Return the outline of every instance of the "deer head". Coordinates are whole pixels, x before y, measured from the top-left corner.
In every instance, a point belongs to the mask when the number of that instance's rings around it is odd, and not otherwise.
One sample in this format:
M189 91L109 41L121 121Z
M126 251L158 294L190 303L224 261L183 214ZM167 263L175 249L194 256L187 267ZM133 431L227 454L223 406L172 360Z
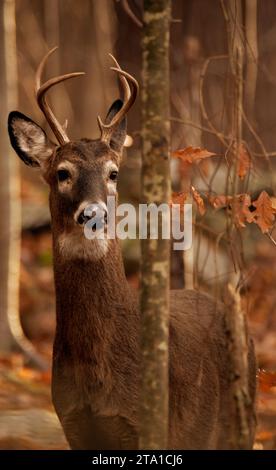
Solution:
M116 184L123 146L126 136L126 115L135 101L138 90L138 82L130 75L121 69L115 58L111 56L116 65L110 69L117 73L123 90L123 101L119 99L114 102L108 112L104 123L98 116L98 122L101 134L99 140L83 139L71 142L66 133L66 128L58 122L46 99L47 92L55 85L69 79L83 75L82 71L53 78L41 85L41 77L48 58L57 48L53 48L42 60L37 70L35 82L35 91L38 104L57 140L58 144L53 143L47 136L43 129L28 117L17 111L11 112L8 119L8 131L13 148L26 165L40 168L44 179L50 187L50 207L52 219L54 246L58 248L61 255L79 258L86 257L97 259L103 257L107 252L110 241L106 239L100 240L87 240L84 235L83 226L89 216L85 215L85 208L92 204L101 204L104 209L104 225L107 221L107 208L106 203L108 195L116 195Z

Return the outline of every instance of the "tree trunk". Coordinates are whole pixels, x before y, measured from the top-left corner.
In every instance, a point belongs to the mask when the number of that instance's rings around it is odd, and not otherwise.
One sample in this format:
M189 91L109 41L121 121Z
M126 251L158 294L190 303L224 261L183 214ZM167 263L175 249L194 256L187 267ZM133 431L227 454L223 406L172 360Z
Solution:
M251 124L255 124L255 99L257 82L258 66L258 53L257 30L257 0L246 0L245 5L245 18L246 56L246 73L244 85L244 99L245 111L248 119L250 120Z
M2 20L1 29L4 53L2 68L1 66L4 93L2 97L1 116L1 125L6 127L1 132L0 169L1 185L1 207L0 230L1 235L0 254L0 351L7 354L16 348L24 352L32 362L43 368L47 366L34 352L33 347L24 336L19 319L19 288L20 266L21 222L20 179L20 170L19 161L15 156L9 143L6 122L9 111L17 108L18 94L16 38L15 0L5 0L2 4Z
M234 447L238 449L249 449L250 435L248 421L248 409L250 402L248 387L248 344L245 317L240 305L239 295L231 285L229 285L226 297L226 321L228 333L228 343L230 354L230 361L229 368L231 372L231 380L233 403L234 410L232 426L232 431ZM244 43L242 17L242 7L241 0L229 0L222 3L228 30L228 45L231 77L233 82L232 117L231 123L232 131L232 153L233 161L231 189L231 196L236 196L239 189L239 184L237 172L240 151L243 139L243 95L244 91L243 84ZM233 218L228 229L232 245L237 245L238 241L237 233L234 229L234 223Z
M1 291L0 300L0 347L1 351L8 352L12 349L15 343L13 333L18 333L19 269L20 236L21 224L19 184L20 180L19 171L19 163L12 153L8 140L7 130L1 132L1 168L0 172L1 178L1 211L0 226L1 240L0 287ZM3 88L5 91L2 98L1 115L1 123L6 126L6 122L8 111L17 108L17 73L16 50L15 0L5 0L2 4L2 25L3 61ZM12 319L11 324L9 319Z
M169 287L170 269L169 265L170 241L161 239L161 221L159 218L158 229L158 239L142 240L141 285L142 339L142 388L140 421L140 449L163 449L167 447L168 424L168 329L169 307ZM169 203L170 197L170 177L169 154L170 127L169 122L169 33L171 6L170 0L144 0L144 22L142 46L143 54L142 74L143 80L142 103L142 126L143 148L142 175L142 202L147 204L154 203L158 205L162 203Z

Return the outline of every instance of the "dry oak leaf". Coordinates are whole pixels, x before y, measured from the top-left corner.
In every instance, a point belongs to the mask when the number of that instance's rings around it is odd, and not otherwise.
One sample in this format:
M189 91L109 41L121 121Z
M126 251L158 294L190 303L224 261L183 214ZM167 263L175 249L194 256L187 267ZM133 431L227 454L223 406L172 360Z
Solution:
M208 198L209 201L212 206L216 209L220 209L224 207L228 206L232 199L232 197L231 196L221 195L215 195L217 196L210 195Z
M191 185L191 190L192 196L195 202L197 207L200 214L200 215L204 215L206 211L205 205L203 200L202 198L196 189L192 186Z
M171 201L170 204L179 204L181 205L185 203L187 199L188 195L188 193L186 192L173 192L171 197Z
M262 191L257 200L253 202L253 206L257 209L254 212L254 221L259 227L263 233L267 233L272 227L274 223L275 219L274 212L275 214L275 209L273 208L273 204L269 196L266 191Z
M254 213L256 212L251 212L249 208L251 205L251 199L250 195L246 194L239 194L234 197L230 196L223 195L209 196L208 200L215 209L220 209L225 207L231 211L233 215L234 224L238 227L245 227L245 222L250 223L254 221Z
M249 153L248 150L243 143L242 143L239 148L238 157L238 169L237 167L238 176L243 180L246 175L251 167L251 158Z
M202 160L209 157L216 155L216 154L205 149L203 149L199 147L194 147L190 146L183 149L180 149L173 152L172 155L173 158L177 158L186 163L186 164L190 164L197 163Z
M251 205L251 199L250 195L246 194L240 194L235 197L232 202L232 207L234 218L234 222L236 226L240 227L244 227L247 225L244 223L251 223L254 221L255 215L255 211L251 212L249 208Z

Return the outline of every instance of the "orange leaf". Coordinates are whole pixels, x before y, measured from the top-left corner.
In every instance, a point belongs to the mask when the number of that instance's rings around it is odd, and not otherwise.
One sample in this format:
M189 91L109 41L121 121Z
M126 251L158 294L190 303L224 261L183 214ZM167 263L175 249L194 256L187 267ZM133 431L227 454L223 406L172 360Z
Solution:
M187 164L191 164L196 163L204 159L215 155L216 154L205 149L201 149L200 147L190 147L192 146L181 149L180 149L173 152L172 155L173 158L178 158L180 159Z
M191 191L192 195L197 207L200 214L200 215L204 215L206 211L205 205L203 200L199 193L196 190L192 185L191 187Z
M216 209L220 209L227 206L231 200L232 199L230 196L220 195L212 196L212 195L208 197L208 199L211 205Z
M256 207L256 211L254 213L254 221L259 227L263 233L267 233L272 227L274 223L275 217L274 215L275 211L271 200L269 196L266 191L262 191L257 200L253 202L254 207Z
M239 227L245 227L245 222L246 222L250 223L254 221L254 216L255 212L253 213L251 212L249 208L251 205L251 197L247 194L240 194L234 198L232 204L232 208L234 216L234 223Z
M256 440L259 441L268 441L273 439L274 437L273 433L271 431L267 431L263 430L264 431L259 431L256 435Z
M234 222L237 227L245 227L245 222L250 223L254 221L254 216L255 212L251 212L249 208L251 205L251 197L247 194L240 194L234 197L222 195L213 196L209 196L209 200L215 209L220 209L226 207L232 211L233 217Z
M270 391L271 388L276 386L276 372L267 371L263 370L259 370L258 372L258 376L259 388L262 392L266 392Z
M180 205L184 204L188 196L188 193L186 192L173 192L171 198L171 205L174 204L180 204Z
M248 172L251 166L251 158L249 153L247 149L244 144L241 144L239 149L238 158L238 167L237 172L238 170L238 175L241 179L245 179L244 178Z
M272 208L275 214L276 212L276 198L275 196L271 196L270 199L272 203Z

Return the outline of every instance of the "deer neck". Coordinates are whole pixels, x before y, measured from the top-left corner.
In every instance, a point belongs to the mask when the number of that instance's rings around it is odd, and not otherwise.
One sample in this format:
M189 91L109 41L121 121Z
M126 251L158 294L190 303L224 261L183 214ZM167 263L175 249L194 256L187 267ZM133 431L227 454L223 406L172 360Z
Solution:
M56 295L56 307L57 319L55 349L55 354L59 354L76 364L90 364L91 366L99 364L107 364L110 349L115 341L121 341L120 334L129 326L125 323L120 325L120 318L126 318L121 313L133 309L130 290L125 274L120 247L117 240L110 241L109 249L106 256L97 261L86 259L63 259L54 239L54 264Z

